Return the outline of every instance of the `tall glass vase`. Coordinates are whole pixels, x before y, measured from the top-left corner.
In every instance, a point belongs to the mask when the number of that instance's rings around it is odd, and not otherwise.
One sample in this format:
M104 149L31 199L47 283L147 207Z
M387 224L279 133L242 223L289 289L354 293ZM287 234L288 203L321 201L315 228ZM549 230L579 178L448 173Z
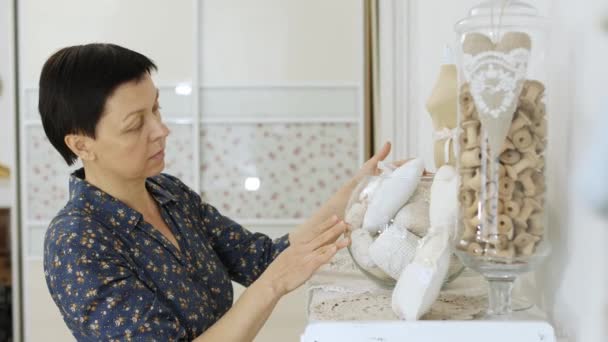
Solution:
M483 275L489 283L489 303L487 319L513 319L511 294L514 281L520 274L533 270L549 253L545 209L545 153L547 146L548 114L546 108L546 22L532 6L520 1L492 0L482 3L470 10L469 15L457 23L458 45L459 96L458 115L459 138L456 143L458 171L460 175L458 232L456 242L456 253L465 265Z

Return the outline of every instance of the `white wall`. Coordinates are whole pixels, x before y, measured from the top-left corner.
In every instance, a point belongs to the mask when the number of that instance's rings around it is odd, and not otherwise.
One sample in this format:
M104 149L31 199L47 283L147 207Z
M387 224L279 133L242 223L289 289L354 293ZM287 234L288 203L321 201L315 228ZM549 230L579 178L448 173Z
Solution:
M430 95L439 73L439 66L445 62L444 58L446 46L450 46L455 52L456 35L453 30L455 22L465 16L469 8L480 1L474 0L461 0L452 2L438 1L409 1L409 52L409 75L408 84L410 92L409 96L408 115L414 115L412 133L416 133L416 138L408 140L412 144L411 148L424 158L425 164L429 169L434 169L433 136L433 128L430 116L426 109L426 101Z
M605 83L608 78L608 67L605 63L608 57L608 33L599 31L601 16L608 14L608 4L601 0L586 0L584 4L567 1L557 1L552 4L551 14L554 21L554 42L551 53L552 58L552 84L554 93L551 98L553 105L552 124L557 127L553 134L554 140L561 148L553 151L552 178L550 185L552 190L550 213L551 239L554 250L551 260L538 278L542 290L540 294L548 312L555 321L560 333L572 337L572 341L608 341L608 252L605 247L608 240L608 220L591 211L590 207L580 186L583 170L587 167L581 157L592 143L593 134L606 128L597 127L598 115L606 115L605 101L606 97Z
M355 83L362 81L361 32L362 8L359 1L345 0L305 0L272 0L254 1L232 0L202 0L202 45L201 58L203 62L201 80L203 84L267 84L336 82Z
M192 2L188 1L136 0L131 1L109 0L100 1L90 0L79 1L69 0L46 1L34 0L19 1L20 26L21 72L20 77L23 87L31 87L37 85L42 65L51 54L60 48L71 45L95 42L107 42L125 46L151 57L159 67L159 72L156 78L158 82L174 83L189 80L192 76L193 37L194 31Z

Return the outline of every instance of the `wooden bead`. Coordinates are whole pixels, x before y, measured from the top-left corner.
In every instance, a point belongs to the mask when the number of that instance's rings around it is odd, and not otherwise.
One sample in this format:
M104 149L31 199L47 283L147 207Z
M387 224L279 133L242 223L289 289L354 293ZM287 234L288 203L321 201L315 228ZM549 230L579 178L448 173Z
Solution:
M532 215L531 215L528 220L528 231L529 233L539 237L544 235L544 228L543 215L540 213L536 213Z
M477 120L469 120L462 123L462 127L464 130L463 141L465 150L472 149L480 146L478 129L481 123Z
M509 135L510 135L524 127L528 126L532 124L532 120L522 111L517 111L517 113L512 122L511 126L509 130Z
M512 138L513 143L518 150L524 150L529 147L533 144L533 139L531 134L528 128L525 127L513 133Z
M462 167L466 168L470 168L477 167L481 165L481 152L480 148L475 148L471 150L464 151L461 156L461 163Z
M506 215L499 215L498 217L497 226L499 234L504 235L511 239L513 238L514 230L513 223L510 217Z
M505 164L512 165L518 163L521 158L521 153L516 150L511 149L504 151L500 156L500 161Z
M532 128L533 131L535 135L541 138L545 138L547 133L547 121L543 118L533 123Z
M467 251L471 254L475 256L481 256L483 253L483 249L480 244L476 243L477 242L471 242L467 248Z
M510 200L512 197L513 192L515 188L515 183L511 178L507 177L504 177L500 179L499 184L499 189L498 189L500 197L506 200Z
M519 176L518 181L523 185L524 189L524 194L529 197L533 197L536 193L536 187L532 178L532 174L536 172L532 169L530 167L519 174Z
M515 246L520 248L530 244L528 243L534 240L534 236L528 233L524 232L522 232L515 237L514 242Z
M512 219L518 217L520 210L520 206L517 201L511 200L506 202L505 209L505 214L512 218Z

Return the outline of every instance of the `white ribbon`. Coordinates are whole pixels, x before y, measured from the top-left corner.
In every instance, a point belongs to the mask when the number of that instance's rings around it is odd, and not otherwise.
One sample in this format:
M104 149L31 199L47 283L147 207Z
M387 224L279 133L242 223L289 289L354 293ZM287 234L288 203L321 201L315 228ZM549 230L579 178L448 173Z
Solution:
M446 140L444 146L444 162L445 164L449 163L450 157L450 143L457 139L458 135L458 127L451 129L445 127L442 129L434 132L434 141Z

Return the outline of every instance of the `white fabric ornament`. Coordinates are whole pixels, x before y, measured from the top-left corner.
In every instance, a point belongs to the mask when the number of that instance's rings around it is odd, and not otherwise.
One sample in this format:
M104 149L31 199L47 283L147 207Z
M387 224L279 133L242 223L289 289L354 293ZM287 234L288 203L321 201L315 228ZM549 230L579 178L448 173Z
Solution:
M415 235L404 228L395 225L391 225L383 232L379 236L371 245L369 249L369 254L373 262L386 273L394 279L398 279L403 270L413 259L420 239Z
M450 262L451 250L449 243L449 237L447 232L443 232L438 234L430 234L424 237L417 251L413 262L406 266L399 278L393 291L392 300L392 308L395 314L402 319L409 320L416 320L429 310L439 294L441 288L447 274Z
M419 237L425 236L430 225L429 214L429 203L425 201L416 201L418 202L409 203L399 210L393 221L393 225L399 227L403 227Z
M430 230L447 230L452 237L456 226L458 204L457 200L458 180L456 169L449 165L444 165L436 172L433 183L431 187L431 197L429 209Z
M452 236L456 222L457 200L457 172L452 166L444 165L437 172L431 187L430 218L431 226L426 236L421 240L412 263L406 266L399 278L393 292L392 303L393 311L401 318L407 320L416 320L429 310L436 299L447 275L450 263L450 259L452 252L451 244Z
M364 217L363 228L374 233L385 228L398 211L409 199L416 190L424 169L423 163L421 159L414 159L406 163L398 168L385 178L384 177L376 189L369 203L368 209Z
M372 268L376 266L369 254L369 246L373 243L373 239L369 232L361 229L357 229L352 231L351 236L351 245L350 249L352 256L359 265L365 268Z

